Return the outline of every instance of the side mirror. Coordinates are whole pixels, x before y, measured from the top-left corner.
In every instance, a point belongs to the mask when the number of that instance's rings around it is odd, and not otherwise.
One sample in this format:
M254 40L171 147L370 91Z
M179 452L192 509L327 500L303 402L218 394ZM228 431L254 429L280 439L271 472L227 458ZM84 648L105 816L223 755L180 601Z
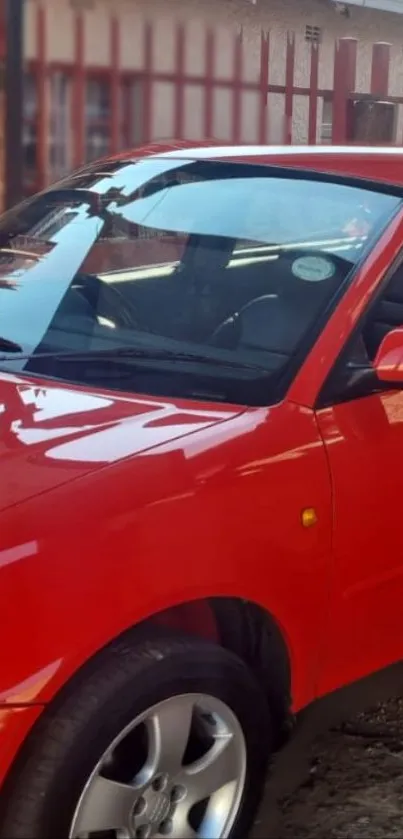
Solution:
M374 361L374 368L379 380L386 383L395 383L396 385L403 384L403 328L397 328L388 333L382 341Z

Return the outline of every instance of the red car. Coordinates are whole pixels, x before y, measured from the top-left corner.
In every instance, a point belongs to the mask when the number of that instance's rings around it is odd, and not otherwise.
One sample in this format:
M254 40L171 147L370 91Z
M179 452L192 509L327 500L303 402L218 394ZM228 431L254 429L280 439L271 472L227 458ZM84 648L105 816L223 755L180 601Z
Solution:
M0 729L1 839L115 839L245 837L255 815L270 757L304 716L300 712L344 687L362 683L369 698L369 676L389 690L403 655L403 529L399 521L403 484L403 158L402 150L242 148L153 147L90 165L0 218L0 302L1 602Z

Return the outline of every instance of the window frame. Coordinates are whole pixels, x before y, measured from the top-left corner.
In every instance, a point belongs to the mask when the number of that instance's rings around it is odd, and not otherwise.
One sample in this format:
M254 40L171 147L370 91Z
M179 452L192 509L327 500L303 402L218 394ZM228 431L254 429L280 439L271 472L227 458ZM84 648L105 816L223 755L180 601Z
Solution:
M403 265L403 245L400 251L386 271L373 296L368 302L366 309L362 314L341 350L322 386L314 406L316 411L344 403L395 390L402 390L403 386L396 383L387 384L378 380L372 364L361 366L352 361L352 355L365 325L398 269ZM353 384L346 381L346 369L350 361L352 365L351 373L363 371L361 381Z

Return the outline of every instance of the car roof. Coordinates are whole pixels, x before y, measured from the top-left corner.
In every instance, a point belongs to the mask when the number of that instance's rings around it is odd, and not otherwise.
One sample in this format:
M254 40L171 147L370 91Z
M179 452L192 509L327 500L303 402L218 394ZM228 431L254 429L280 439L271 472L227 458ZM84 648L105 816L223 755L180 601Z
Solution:
M153 143L127 151L108 159L112 162L116 160L132 161L146 157L162 157L192 160L227 160L260 163L353 176L403 186L403 148L397 146L381 147L357 146L334 146L330 145L314 146L234 145L222 145L217 141L211 140L195 144L185 140L179 141Z

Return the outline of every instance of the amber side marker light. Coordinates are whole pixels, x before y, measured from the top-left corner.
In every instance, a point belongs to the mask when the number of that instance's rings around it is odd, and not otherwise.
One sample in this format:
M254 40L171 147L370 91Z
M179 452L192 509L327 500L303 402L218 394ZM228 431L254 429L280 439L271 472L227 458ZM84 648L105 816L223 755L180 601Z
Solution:
M316 512L314 508L306 508L302 510L301 516L301 520L303 527L308 528L314 526L317 522L317 516Z

